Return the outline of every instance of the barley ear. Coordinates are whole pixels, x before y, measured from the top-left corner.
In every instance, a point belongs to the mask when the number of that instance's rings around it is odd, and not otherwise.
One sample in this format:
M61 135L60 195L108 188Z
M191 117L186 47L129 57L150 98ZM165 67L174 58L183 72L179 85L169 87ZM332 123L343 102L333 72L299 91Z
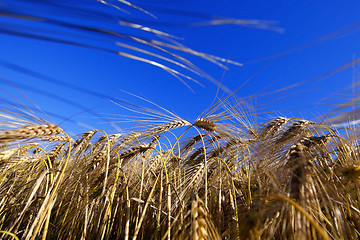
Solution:
M62 129L56 125L50 124L44 124L42 125L38 124L36 125L30 125L10 130L1 131L0 134L0 141L12 141L20 139L32 138L39 137L54 135L63 133Z
M191 226L190 233L191 239L197 240L214 239L221 239L211 220L209 219L209 215L203 202L198 196L196 193L191 202Z
M293 198L295 201L303 199L305 195L305 186L307 182L308 169L309 159L309 154L305 152L306 147L304 146L300 143L295 143L297 144L292 145L289 150L289 157L288 162L291 167L292 171L291 180L291 186L290 193Z
M201 129L209 132L213 132L217 130L217 126L214 122L207 119L202 118L196 119L195 123L194 124L194 126L195 126Z

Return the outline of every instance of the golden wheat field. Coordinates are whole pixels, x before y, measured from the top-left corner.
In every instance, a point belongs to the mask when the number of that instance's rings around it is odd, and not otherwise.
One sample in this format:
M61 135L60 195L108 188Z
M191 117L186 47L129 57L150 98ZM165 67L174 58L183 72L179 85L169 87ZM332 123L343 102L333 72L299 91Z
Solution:
M21 108L6 103L0 109L0 239L7 239L181 239L360 239L360 167L359 128L354 124L343 124L352 112L340 111L320 121L283 116L278 116L261 123L252 123L248 118L252 112L251 107L233 94L218 97L195 121L190 122L155 104L153 109L131 104L124 104L134 112L141 112L149 122L137 129L120 131L116 133L95 129L79 134L73 134L57 124L43 119L24 104ZM182 73L171 68L129 55L122 54L126 57L155 65L174 75L182 77ZM21 15L8 12L13 18L35 18L31 15ZM202 57L210 61L219 61L213 56L203 54ZM347 101L343 106L354 106L354 101ZM101 34L114 35L111 31L102 30ZM132 7L136 7L125 1L118 1ZM182 50L189 53L189 48L183 46ZM90 29L98 34L100 29ZM127 24L135 29L139 26ZM197 70L186 65L186 69ZM191 54L198 55L193 49ZM81 26L69 26L76 29Z

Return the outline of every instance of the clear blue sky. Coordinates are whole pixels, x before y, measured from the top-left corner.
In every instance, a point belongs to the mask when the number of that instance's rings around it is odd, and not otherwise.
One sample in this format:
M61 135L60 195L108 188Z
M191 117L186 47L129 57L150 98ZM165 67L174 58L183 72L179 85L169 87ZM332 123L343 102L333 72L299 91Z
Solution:
M359 1L271 1L203 0L193 1L181 0L164 1L156 0L130 1L155 15L156 19L142 12L126 6L116 1L107 1L126 11L122 11L94 0L80 1L59 1L73 7L66 12L64 6L54 6L58 1L32 1L0 0L1 12L39 17L53 21L26 21L0 14L0 96L2 100L15 101L10 95L30 106L32 105L13 86L17 87L44 111L55 113L65 118L69 116L71 120L63 123L63 127L73 132L86 131L87 128L76 124L80 122L95 128L113 130L112 126L99 116L109 117L109 121L117 122L118 115L132 115L104 97L124 99L140 105L151 106L123 92L126 91L146 98L188 120L192 121L211 104L218 87L208 80L172 65L175 69L198 80L203 86L184 79L193 91L167 72L157 67L120 56L110 52L30 38L23 34L64 40L114 51L121 51L132 54L137 52L116 46L116 42L132 44L122 38L79 29L75 31L74 27L54 25L54 22L70 23L77 26L86 26L161 40L143 31L116 24L119 19L139 20L142 24L178 37L177 41L191 49L232 60L243 64L243 66L229 65L229 69L225 70L203 59L184 53L180 54L218 81L222 80L223 86L233 91L247 82L237 93L237 97L258 96L251 102L261 115L252 121L262 121L278 115L313 119L327 112L339 104L350 100L358 89L345 90L354 82L359 80L360 70L357 66L348 68L330 76L327 74L360 57L360 32ZM268 29L230 24L224 25L211 25L201 24L220 18L258 20L266 25ZM16 70L11 63L48 77L47 81ZM99 93L98 97L75 89L69 89L70 84ZM300 84L283 92L269 95L264 94L295 85ZM60 123L64 120L56 116L50 116L54 122ZM144 49L169 57L148 47ZM84 108L92 109L92 113L84 112ZM60 85L54 83L55 79L62 81ZM122 123L116 123L122 128Z

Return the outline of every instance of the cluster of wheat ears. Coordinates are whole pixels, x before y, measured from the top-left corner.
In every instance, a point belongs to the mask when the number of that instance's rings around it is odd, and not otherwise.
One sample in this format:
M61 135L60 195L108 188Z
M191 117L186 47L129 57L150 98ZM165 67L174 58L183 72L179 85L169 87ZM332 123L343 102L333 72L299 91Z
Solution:
M360 152L356 144L358 134L356 129L343 131L324 124L295 118L279 117L258 126L244 124L236 113L236 108L227 106L221 114L208 115L190 123L178 117L168 122L136 131L108 135L105 131L97 130L86 132L79 136L69 136L58 126L44 122L40 124L23 113L4 111L0 114L16 127L0 132L0 228L4 238L40 239L184 239L358 239L360 230L360 196L357 181L360 175L360 168L357 164Z

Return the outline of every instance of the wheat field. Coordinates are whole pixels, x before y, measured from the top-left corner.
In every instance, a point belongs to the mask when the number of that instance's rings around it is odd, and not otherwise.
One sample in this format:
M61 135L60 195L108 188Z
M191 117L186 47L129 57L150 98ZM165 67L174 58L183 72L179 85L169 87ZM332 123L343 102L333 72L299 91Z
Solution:
M353 112L340 111L331 118L324 118L320 121L281 116L256 124L251 121L251 109L234 95L220 97L193 122L187 121L169 111L153 103L154 109L128 104L129 108L144 115L141 128L109 133L103 130L95 129L75 135L57 125L38 116L24 104L21 108L8 104L0 108L0 239L7 239L207 239L360 239L360 154L357 125L345 122ZM183 74L166 65L156 64L150 60L122 53L126 57L155 65L177 77L187 77ZM186 66L180 62L181 56L175 55L176 61L165 60L169 63L201 75L195 66ZM220 64L226 60L203 54L204 59ZM27 16L8 11L14 18L23 18ZM190 48L184 47L179 50L189 52ZM103 30L102 34L115 35ZM136 7L125 1L121 3ZM344 104L353 106L351 101ZM192 50L191 54L200 55ZM148 52L149 57L155 56ZM40 38L34 35L30 38Z
M199 118L193 123L173 116L174 120L138 131L117 133L109 135L99 129L71 137L58 126L46 122L38 123L24 113L3 111L1 115L15 126L23 126L2 131L0 136L1 146L0 160L1 178L0 185L1 197L0 208L2 233L12 235L22 239L149 239L335 239L343 238L357 239L360 230L358 181L360 176L359 151L357 144L358 130L347 128L345 132L325 124L299 119L279 117L258 126L249 125L239 120L240 111L234 106L225 105L220 113Z

